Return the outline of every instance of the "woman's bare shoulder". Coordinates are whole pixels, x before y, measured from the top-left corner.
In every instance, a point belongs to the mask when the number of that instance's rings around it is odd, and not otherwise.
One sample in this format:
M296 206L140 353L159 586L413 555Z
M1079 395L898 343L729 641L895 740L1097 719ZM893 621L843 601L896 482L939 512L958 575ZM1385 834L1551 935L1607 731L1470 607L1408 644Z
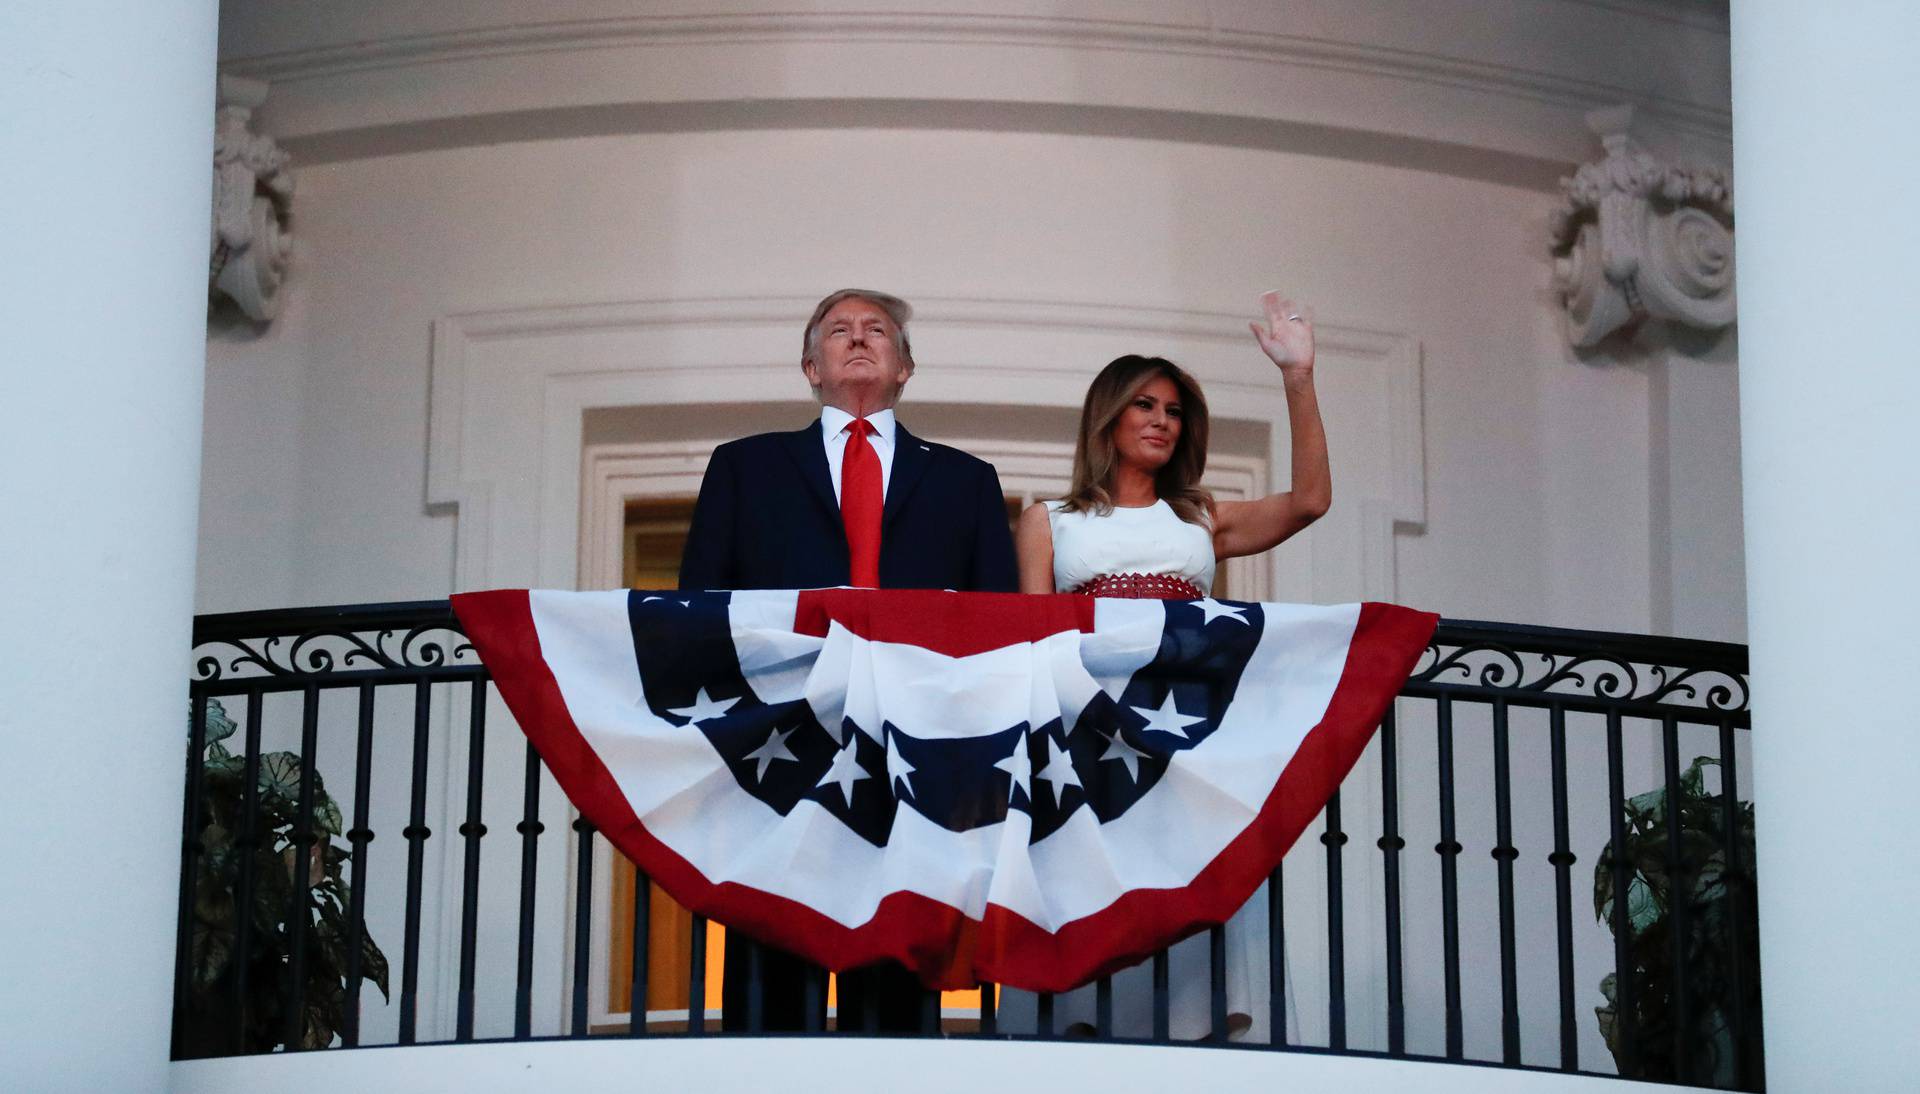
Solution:
M1030 505L1021 513L1018 526L1022 530L1047 530L1050 535L1052 506L1046 501L1036 501Z

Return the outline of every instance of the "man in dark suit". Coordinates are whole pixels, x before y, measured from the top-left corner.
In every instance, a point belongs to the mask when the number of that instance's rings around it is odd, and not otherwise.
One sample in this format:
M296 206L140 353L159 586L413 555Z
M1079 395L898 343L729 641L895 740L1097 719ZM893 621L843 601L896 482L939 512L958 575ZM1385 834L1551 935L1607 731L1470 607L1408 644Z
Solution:
M793 433L761 433L716 448L703 480L679 574L682 589L795 589L843 586L1017 591L1017 573L1003 496L993 466L960 451L918 439L894 421L893 409L915 368L906 326L912 312L907 302L878 291L847 289L833 293L819 303L805 328L801 368L822 406L820 419ZM840 1027L900 1031L916 1030L927 993L897 963L885 962L839 976ZM808 967L792 954L760 946L765 1030L801 1029ZM726 953L723 1028L745 1030L750 947L730 944Z

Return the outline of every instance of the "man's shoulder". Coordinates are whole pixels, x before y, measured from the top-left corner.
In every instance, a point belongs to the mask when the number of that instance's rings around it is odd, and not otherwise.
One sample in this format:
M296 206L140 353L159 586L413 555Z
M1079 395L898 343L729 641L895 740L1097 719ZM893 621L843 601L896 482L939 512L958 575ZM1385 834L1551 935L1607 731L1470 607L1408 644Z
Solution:
M934 464L962 474L989 474L996 473L992 464L963 450L907 434L904 438L928 451Z
M721 443L714 450L714 459L752 457L772 450L783 450L792 444L796 437L802 437L809 431L816 430L816 426L810 425L797 430L777 431L746 436Z

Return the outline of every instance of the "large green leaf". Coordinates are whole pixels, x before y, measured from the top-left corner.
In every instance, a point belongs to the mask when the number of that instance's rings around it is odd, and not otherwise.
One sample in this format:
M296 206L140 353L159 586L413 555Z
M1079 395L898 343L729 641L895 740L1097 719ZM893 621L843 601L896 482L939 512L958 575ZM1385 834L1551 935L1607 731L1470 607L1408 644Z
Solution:
M207 745L214 745L232 736L237 730L237 726L228 715L223 705L218 699L208 698L205 705L204 740Z
M317 796L314 812L314 820L319 830L331 836L341 835L343 831L343 816L338 806L330 796Z
M260 795L263 803L269 803L279 817L290 821L292 811L297 805L300 791L301 765L299 757L294 753L282 751L267 754L262 758L259 774Z

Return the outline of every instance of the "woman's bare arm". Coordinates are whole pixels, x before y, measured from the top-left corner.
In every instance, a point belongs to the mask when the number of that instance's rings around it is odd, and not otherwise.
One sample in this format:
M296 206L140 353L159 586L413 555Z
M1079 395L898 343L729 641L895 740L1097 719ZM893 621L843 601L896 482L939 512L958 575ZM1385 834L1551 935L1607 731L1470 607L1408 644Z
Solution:
M1045 503L1036 502L1022 513L1015 534L1015 546L1019 575L1019 586L1022 593L1051 593L1055 591L1053 584L1053 553L1049 515Z
M1215 558L1224 559L1260 553L1277 546L1324 515L1331 503L1331 481L1326 438L1313 381L1314 343L1311 316L1271 292L1262 299L1267 312L1267 325L1250 324L1263 351L1282 371L1291 438L1291 489L1249 502L1218 502L1214 515Z

